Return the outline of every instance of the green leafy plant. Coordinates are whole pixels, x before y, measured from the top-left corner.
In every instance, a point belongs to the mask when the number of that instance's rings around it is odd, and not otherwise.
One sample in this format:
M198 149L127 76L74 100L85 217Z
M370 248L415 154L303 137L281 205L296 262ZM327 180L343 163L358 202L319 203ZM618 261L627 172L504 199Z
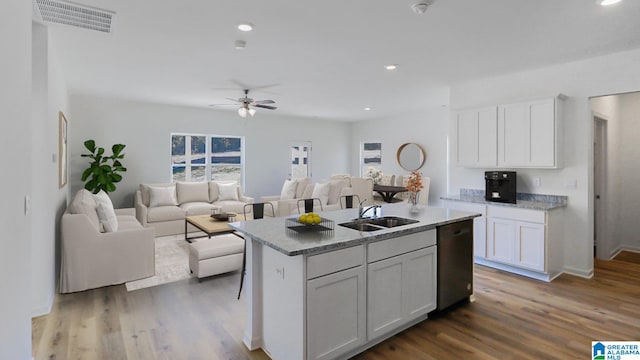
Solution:
M124 158L125 153L122 153L126 145L120 144L114 144L112 147L112 155L108 156L105 155L105 149L101 147L96 147L95 140L88 140L84 142L85 148L91 153L87 154L81 154L82 157L87 157L91 159L90 166L83 171L81 179L85 183L84 188L95 194L102 190L108 193L116 190L115 183L121 182L122 176L118 173L126 172L127 170L120 161Z

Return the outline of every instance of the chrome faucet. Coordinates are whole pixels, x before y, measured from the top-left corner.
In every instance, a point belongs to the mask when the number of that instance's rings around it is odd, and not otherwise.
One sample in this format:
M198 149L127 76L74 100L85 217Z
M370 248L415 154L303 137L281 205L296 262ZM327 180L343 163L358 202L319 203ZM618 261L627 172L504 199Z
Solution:
M366 214L369 210L374 209L373 212L373 217L375 218L377 213L377 209L381 209L382 205L374 205L363 208L362 204L368 200L366 199L361 202L360 202L358 210L358 220L359 220L363 219L365 212Z

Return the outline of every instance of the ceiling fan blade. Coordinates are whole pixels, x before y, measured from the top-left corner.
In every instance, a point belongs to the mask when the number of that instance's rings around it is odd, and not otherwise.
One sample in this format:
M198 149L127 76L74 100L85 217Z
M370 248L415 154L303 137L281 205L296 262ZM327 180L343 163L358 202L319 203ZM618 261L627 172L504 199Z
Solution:
M273 100L257 100L259 101L255 101L251 104L273 104L276 102Z
M256 106L254 107L268 109L273 110L277 109L277 107L273 106L257 104L253 106Z
M239 106L236 104L209 104L208 106L210 107L225 106Z
M242 103L241 102L243 101L238 100L240 99L224 98L231 101Z

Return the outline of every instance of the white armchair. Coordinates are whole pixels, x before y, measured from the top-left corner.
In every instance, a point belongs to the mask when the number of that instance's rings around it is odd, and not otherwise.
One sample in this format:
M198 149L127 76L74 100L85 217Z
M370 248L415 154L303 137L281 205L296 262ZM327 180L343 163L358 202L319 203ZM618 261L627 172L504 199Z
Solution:
M101 232L101 228L96 211L96 203L89 191L85 190L80 190L61 218L61 251L60 292L65 293L81 291L94 288L122 283L155 275L155 259L154 232L152 228L145 228L136 220L133 209L116 209L117 231L113 232Z

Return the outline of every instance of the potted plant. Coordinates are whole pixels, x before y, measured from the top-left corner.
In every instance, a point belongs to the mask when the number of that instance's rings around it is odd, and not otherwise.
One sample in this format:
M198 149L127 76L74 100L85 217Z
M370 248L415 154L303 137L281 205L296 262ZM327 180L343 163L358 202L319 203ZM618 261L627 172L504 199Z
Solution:
M120 144L114 144L112 147L112 155L108 156L105 155L105 149L101 147L96 147L95 140L88 140L84 142L85 148L91 153L85 154L81 154L82 157L87 157L91 159L90 166L83 171L81 179L85 183L84 188L95 194L102 190L108 193L113 192L117 189L115 183L121 182L122 176L118 173L127 172L120 161L125 157L123 151L126 145Z
M411 211L417 211L417 205L419 201L419 194L420 190L424 187L422 183L422 174L417 171L412 171L409 177L408 184L407 182L406 188L409 192L409 196L408 201L411 206Z

